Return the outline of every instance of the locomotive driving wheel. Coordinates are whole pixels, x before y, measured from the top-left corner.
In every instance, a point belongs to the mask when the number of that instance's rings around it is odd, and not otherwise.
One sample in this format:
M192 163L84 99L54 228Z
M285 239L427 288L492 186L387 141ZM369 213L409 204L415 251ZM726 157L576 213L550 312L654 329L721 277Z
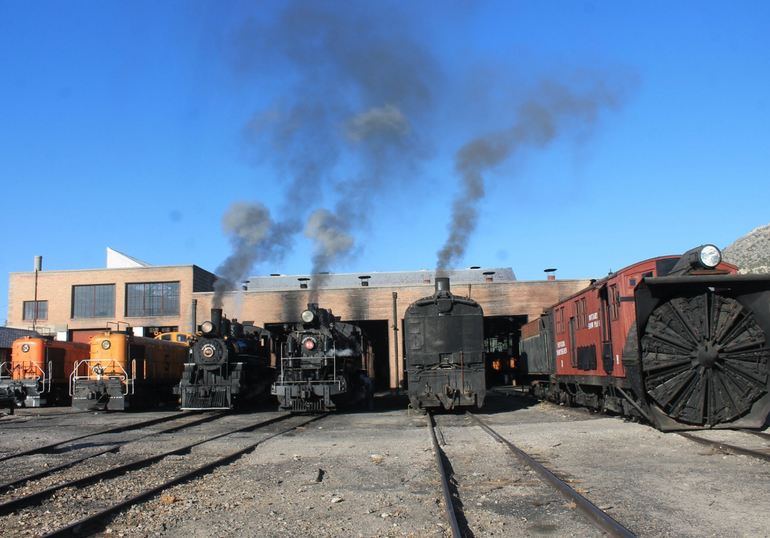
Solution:
M767 392L769 349L765 333L750 311L736 300L709 289L705 293L687 298L677 297L664 302L652 312L640 341L645 390L650 398L670 417L684 423L712 427L718 424L732 421L749 411L753 403Z

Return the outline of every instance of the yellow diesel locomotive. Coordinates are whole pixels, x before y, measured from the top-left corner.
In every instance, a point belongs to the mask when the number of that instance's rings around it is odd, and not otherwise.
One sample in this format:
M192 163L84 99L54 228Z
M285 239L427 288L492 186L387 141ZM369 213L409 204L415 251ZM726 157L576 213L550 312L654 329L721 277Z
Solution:
M158 339L134 336L130 329L123 331L108 330L90 339L90 358L76 362L70 380L70 392L73 408L85 410L124 410L130 408L145 407L173 399L172 389L180 380L189 349L187 344Z

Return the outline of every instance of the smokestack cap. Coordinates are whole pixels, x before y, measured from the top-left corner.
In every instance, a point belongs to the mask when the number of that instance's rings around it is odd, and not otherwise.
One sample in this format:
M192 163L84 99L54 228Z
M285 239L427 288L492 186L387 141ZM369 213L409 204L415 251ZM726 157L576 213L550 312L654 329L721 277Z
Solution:
M436 293L444 291L446 292L450 292L450 277L437 277L435 280L435 291Z

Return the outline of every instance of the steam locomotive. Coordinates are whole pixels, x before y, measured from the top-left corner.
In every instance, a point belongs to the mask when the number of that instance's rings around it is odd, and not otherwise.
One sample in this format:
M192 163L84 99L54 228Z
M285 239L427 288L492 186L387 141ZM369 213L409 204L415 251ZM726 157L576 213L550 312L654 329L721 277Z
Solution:
M371 406L372 384L367 374L369 355L366 337L358 326L342 322L327 309L321 308L315 303L310 303L301 314L301 322L287 326L288 332L281 348L280 373L270 392L278 397L280 408L297 412L321 412L334 410L340 405L353 405L366 401Z
M483 407L486 391L486 377L484 359L483 311L479 304L471 299L454 295L450 290L449 278L439 276L435 281L434 295L420 299L409 306L405 314L407 390L411 406L415 409L444 407L447 411L458 407Z
M223 316L222 309L212 308L211 319L201 324L199 333L191 339L189 362L185 363L181 381L174 391L180 395L181 409L186 410L209 409L231 409L253 402L266 395L269 388L275 377L275 368L271 366L272 337L269 331L249 323L239 323L236 319L230 320Z
M569 405L578 405L644 419L662 431L719 428L762 428L770 410L770 275L738 275L736 267L723 262L720 251L713 245L701 245L680 256L665 256L639 262L592 283L589 287L546 310L542 316L523 326L519 362L535 396Z

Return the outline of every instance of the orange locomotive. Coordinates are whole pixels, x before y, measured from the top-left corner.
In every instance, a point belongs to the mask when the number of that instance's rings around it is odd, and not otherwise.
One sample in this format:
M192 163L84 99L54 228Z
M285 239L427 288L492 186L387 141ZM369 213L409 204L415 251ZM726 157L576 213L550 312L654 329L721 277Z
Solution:
M73 408L92 410L124 410L130 407L141 407L164 400L172 401L172 387L179 383L189 349L187 344L135 336L129 331L106 331L100 335L93 336L90 341L90 357L75 364L70 380L70 390Z
M11 361L0 363L0 392L4 392L14 398L16 407L38 407L48 404L67 404L69 399L67 390L68 380L73 370L74 363L88 357L89 348L87 344L57 341L47 338L26 336L15 340L12 346Z

